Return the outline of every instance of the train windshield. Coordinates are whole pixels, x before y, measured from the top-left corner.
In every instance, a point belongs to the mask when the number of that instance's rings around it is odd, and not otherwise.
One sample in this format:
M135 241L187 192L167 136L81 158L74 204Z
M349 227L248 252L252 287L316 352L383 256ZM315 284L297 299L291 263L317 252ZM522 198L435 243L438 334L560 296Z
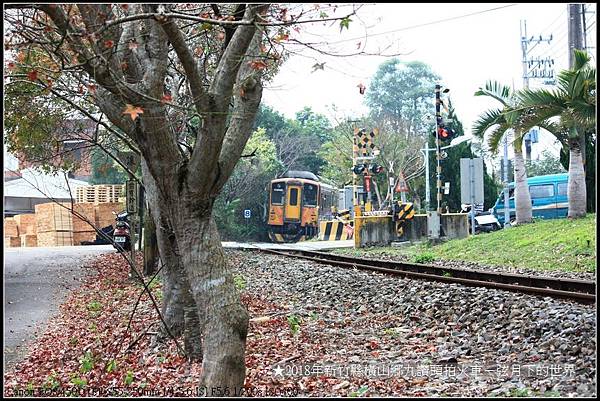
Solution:
M304 184L303 193L303 204L306 206L316 206L317 204L317 191L318 189L316 185L310 184Z
M271 203L275 205L283 205L284 192L284 188L285 184L281 182L277 182L272 184L271 197Z

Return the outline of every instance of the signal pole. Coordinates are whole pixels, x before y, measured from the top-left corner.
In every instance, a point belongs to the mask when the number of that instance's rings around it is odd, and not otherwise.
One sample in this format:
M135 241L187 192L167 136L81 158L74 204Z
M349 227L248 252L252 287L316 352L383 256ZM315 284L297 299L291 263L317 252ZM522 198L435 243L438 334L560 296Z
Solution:
M442 122L441 119L441 110L440 112L441 98L440 93L441 89L441 85L437 84L435 86L435 93L436 125L436 145L437 175L437 213L441 215L441 200L442 196L441 187L441 152L440 150L441 142L439 134L439 128Z

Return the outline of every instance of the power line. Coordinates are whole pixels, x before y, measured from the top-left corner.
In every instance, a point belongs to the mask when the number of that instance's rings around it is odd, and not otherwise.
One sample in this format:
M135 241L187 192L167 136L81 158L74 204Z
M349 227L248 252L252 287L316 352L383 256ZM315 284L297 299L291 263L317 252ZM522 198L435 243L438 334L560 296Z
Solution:
M378 33L368 35L369 38L408 30L413 29L419 28L431 25L450 21L467 17L477 15L510 7L518 5L519 4L510 4L508 5L494 8L480 11L468 14L448 18L411 26L397 29L389 31ZM364 35L359 37L351 38L333 42L328 42L328 44L335 44L358 40L364 38Z

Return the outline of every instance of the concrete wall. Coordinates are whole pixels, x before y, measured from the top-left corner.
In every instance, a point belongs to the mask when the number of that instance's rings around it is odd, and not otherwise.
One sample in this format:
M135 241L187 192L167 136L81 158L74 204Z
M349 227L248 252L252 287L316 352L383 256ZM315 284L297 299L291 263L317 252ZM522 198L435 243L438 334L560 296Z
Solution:
M355 248L377 245L378 246L385 246L390 245L391 241L396 239L394 224L391 216L357 216L355 219L354 226L355 230L354 232Z
M468 218L466 213L450 213L441 215L441 237L445 237L448 239L458 239L468 237L469 233L469 227ZM415 214L412 220L404 224L404 234L399 240L418 241L426 239L428 234L427 229L427 214Z

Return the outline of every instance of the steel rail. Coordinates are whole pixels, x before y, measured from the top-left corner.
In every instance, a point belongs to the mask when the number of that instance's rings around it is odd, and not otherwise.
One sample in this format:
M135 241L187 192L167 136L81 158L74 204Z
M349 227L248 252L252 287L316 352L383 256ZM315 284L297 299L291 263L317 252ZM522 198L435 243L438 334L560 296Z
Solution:
M305 259L336 266L366 270L414 278L460 284L470 286L493 288L512 291L572 300L583 303L595 303L596 282L592 281L561 279L523 275L456 268L445 268L424 264L357 258L320 252L299 250L287 251L261 249L261 251L278 255Z

